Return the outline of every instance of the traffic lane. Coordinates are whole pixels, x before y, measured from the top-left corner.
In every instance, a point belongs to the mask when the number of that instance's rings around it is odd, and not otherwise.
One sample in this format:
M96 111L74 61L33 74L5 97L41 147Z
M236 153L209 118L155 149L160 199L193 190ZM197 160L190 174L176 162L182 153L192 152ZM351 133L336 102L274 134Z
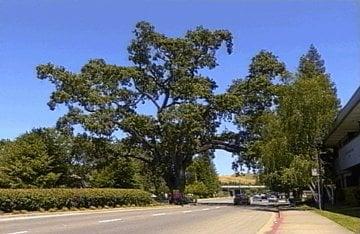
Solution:
M120 215L125 218L132 216L133 217L141 216L158 212L163 212L169 210L177 210L182 208L178 206L173 206L171 207L162 208L156 207L152 208L128 209L121 209L99 210L83 212L72 212L56 213L33 215L24 215L12 217L13 216L6 216L0 217L0 233L7 233L16 232L20 229L25 229L20 231L26 231L36 229L43 226L49 226L47 227L57 226L61 226L65 227L74 224L85 223L89 222L93 220L102 220L103 218L110 219L115 219ZM186 207L182 209L190 209Z
M221 215L221 208L211 207L213 208L203 207L204 208L189 209L185 209L180 211L172 212L159 212L148 215L141 216L135 217L125 218L119 221L105 220L110 222L103 223L99 223L88 228L88 227L81 226L73 227L65 232L70 234L89 233L89 234L96 233L140 233L174 233L178 228L177 224L182 220L181 225L191 225L191 221L196 217L204 216L205 219L210 212L214 215Z
M94 226L94 222L85 226L81 224L67 228L62 231L53 229L49 232L36 232L39 233L97 233L179 233L250 233L255 233L268 221L271 216L271 214L267 212L262 212L234 207L205 207L201 209L184 210L180 212L158 213L153 213L150 217L149 215L135 218L112 220L102 220L107 221Z
M161 209L132 212L107 213L91 215L84 215L87 217L80 217L72 216L38 220L27 220L27 222L17 222L16 225L11 227L8 222L1 222L0 226L6 228L3 233L105 233L195 233L217 233L226 231L228 233L239 233L239 229L243 233L254 233L264 225L271 217L271 213L267 212L252 210L236 207L186 207L178 209Z
M225 197L223 198L216 198L202 199L198 199L198 201L196 201L200 204L233 204L233 202L234 198L232 197Z
M183 215L175 218L167 217L152 220L151 222L143 222L138 225L140 226L135 227L129 223L128 225L118 226L105 231L111 233L116 233L119 229L121 233L134 233L138 234L147 233L158 233L162 234L169 233L179 234L196 233L204 234L213 233L225 233L229 234L236 233L257 233L269 220L272 216L272 213L252 210L247 210L236 207L223 207L217 211L209 210L208 212Z
M158 233L162 234L169 233L179 234L198 233L250 233L257 233L270 219L274 213L241 208L242 207L222 207L215 209L210 206L199 211L171 214L164 214L160 216L150 218L150 217L140 221L134 220L119 222L108 223L108 225L101 226L96 226L96 230L90 233L128 233L133 234ZM68 233L82 233L80 229Z
M181 211L194 210L195 207L186 206L182 207L178 206L173 206L169 207L163 208L156 207L152 208L136 209L127 209L125 210L121 209L107 210L84 212L67 212L63 213L55 214L28 216L26 215L18 217L0 217L0 233L5 233L10 232L36 230L40 227L45 227L43 226L52 227L60 227L65 228L69 226L76 226L84 224L92 223L93 220L97 220L102 221L106 223L106 220L120 219L119 218L120 215L123 219L136 219L148 216L160 214L165 212L168 213L172 213L177 211Z

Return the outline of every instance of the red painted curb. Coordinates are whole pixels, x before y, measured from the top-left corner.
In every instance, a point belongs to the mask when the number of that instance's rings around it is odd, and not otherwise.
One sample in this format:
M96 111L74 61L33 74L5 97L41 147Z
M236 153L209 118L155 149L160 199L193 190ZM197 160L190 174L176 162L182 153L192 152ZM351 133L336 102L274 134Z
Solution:
M277 216L276 220L275 220L273 225L271 231L270 231L265 234L274 234L278 233L279 229L279 227L280 227L282 223L284 218L282 213L280 211Z

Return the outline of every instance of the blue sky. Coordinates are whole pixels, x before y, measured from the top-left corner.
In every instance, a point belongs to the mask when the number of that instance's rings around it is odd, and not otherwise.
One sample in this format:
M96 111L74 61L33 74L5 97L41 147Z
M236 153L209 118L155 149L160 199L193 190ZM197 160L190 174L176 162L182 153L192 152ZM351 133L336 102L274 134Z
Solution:
M234 78L245 76L250 59L260 50L265 49L274 52L292 71L296 69L299 57L306 51L311 43L317 47L325 60L327 69L336 85L340 99L344 105L360 83L360 1L253 1L239 1L221 0L198 1L182 0L154 1L66 0L29 0L25 1L11 0L0 0L0 138L13 138L35 127L53 126L63 110L51 112L46 105L52 87L48 82L35 79L35 65L50 62L64 66L73 71L77 71L89 58L104 58L107 62L124 65L128 64L126 48L132 37L132 31L136 22L146 20L155 25L157 30L171 36L181 36L189 29L201 25L212 29L221 28L230 30L234 36L234 53L229 56L224 53L218 55L220 67L207 73L216 80L219 86L219 92L223 91ZM231 174L231 157L226 152L217 152L215 161L219 174Z

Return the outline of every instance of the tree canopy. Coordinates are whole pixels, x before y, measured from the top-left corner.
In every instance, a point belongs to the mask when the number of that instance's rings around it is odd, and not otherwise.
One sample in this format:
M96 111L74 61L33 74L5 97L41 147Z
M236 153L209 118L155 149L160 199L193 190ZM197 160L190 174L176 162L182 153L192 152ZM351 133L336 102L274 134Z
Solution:
M13 142L10 141L0 146L0 187L16 188L27 187L52 187L57 185L61 185L67 175L67 168L65 163L68 162L66 143L66 139L61 139L54 131L42 130L39 129L32 132L21 135Z
M252 58L252 61L249 67L249 73L244 79L236 79L230 87L228 92L233 95L241 98L242 102L242 106L234 111L234 124L238 127L240 140L241 150L239 153L238 162L237 166L244 163L249 167L256 166L258 163L258 152L254 151L254 143L258 141L261 137L264 124L262 117L267 114L272 113L278 101L279 87L287 81L289 74L286 69L285 64L279 60L273 53L262 50Z
M219 108L230 109L228 103L239 105L238 97L234 95L215 95L213 90L217 87L214 80L200 73L201 69L214 69L217 65L216 53L224 44L228 53L232 52L232 34L226 30L209 30L201 27L188 31L184 37L171 38L155 31L155 27L146 22L139 22L136 26L134 32L135 37L128 46L129 58L134 66L121 66L107 64L103 59L93 59L83 66L79 73L70 72L63 67L50 64L39 65L37 69L38 79L48 79L55 87L55 91L50 95L49 107L53 110L59 105L64 105L68 108L68 112L58 120L58 127L71 131L75 125L79 125L86 131L100 137L116 137L119 130L126 135L118 141L124 157L133 157L144 161L162 176L171 190L175 189L184 190L185 186L185 168L190 165L193 155L217 148L238 151L236 144L216 135L216 131L220 124L219 119ZM149 113L143 113L141 106L150 109Z
M263 170L263 181L274 189L278 190L287 191L295 189L302 189L310 184L311 180L311 169L316 167L316 159L323 148L323 141L330 130L339 108L339 102L336 95L336 91L334 86L325 70L324 62L314 46L312 44L309 51L300 58L299 67L291 82L282 86L279 91L278 104L274 111L264 116L265 124L262 134L262 139L258 141L256 146L259 151L260 159Z

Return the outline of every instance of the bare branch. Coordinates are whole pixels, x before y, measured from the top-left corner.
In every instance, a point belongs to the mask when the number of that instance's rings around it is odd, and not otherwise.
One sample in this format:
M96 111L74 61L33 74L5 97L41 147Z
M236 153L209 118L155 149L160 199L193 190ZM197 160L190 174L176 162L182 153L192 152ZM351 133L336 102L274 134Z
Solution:
M213 140L201 146L197 151L197 153L201 153L206 151L210 149L220 149L225 150L232 153L238 153L241 151L241 147L237 144L225 142L226 141L217 140Z
M141 90L137 87L135 85L135 89L140 93L145 96L155 105L158 110L160 110L160 105L157 103L155 98L150 94L146 92Z
M160 110L159 110L161 113L162 109L163 109L167 107L167 105L169 98L170 94L169 90L166 90L165 93L164 101L163 102Z

